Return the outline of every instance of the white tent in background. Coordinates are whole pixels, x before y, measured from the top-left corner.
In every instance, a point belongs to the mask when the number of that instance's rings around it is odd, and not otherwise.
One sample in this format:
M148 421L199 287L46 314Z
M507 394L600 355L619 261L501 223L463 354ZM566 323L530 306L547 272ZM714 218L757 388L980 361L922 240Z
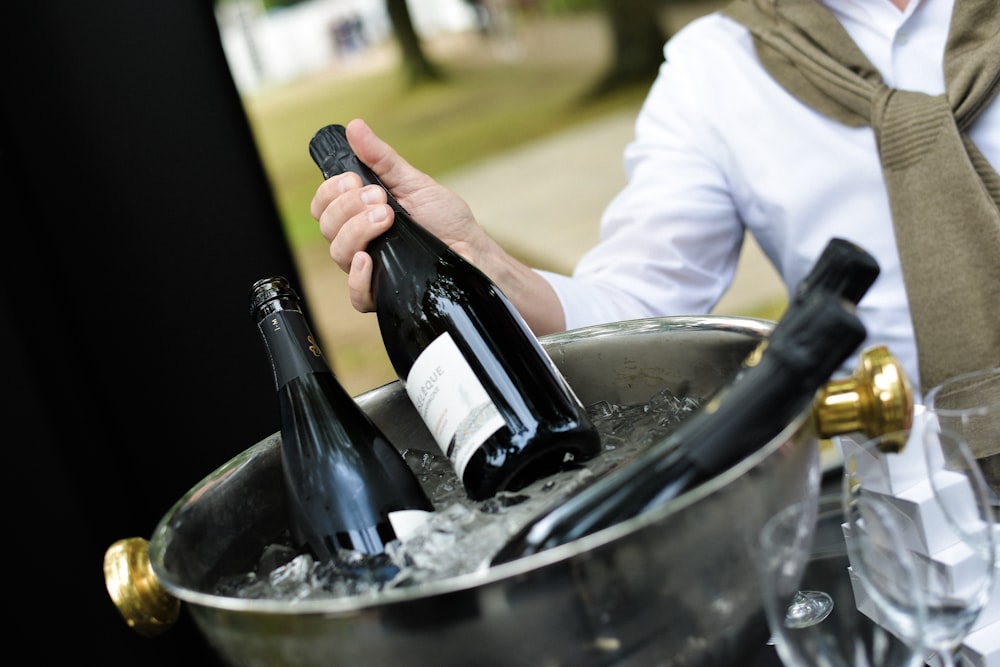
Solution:
M363 66L373 47L385 44L391 37L391 26L383 0L310 0L285 8L265 12L260 0L233 0L219 4L216 13L223 45L236 85L242 93L250 93L267 86L288 82L307 74L339 64L346 68ZM475 29L475 15L466 0L408 0L415 28L424 39L451 32L461 32ZM350 38L349 42L342 38L346 33Z

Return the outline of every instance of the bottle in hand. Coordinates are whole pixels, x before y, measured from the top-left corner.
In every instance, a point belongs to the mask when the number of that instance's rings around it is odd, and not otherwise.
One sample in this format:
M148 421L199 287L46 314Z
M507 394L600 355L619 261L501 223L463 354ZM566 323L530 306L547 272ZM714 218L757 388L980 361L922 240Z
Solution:
M387 542L404 537L406 532L423 521L434 507L399 451L337 381L309 328L298 295L283 276L261 278L250 288L251 317L257 326L273 371L281 415L281 457L288 517L292 541L319 560L332 560L340 548L372 555L384 553Z
M486 275L417 223L386 190L389 203L395 211L394 225L366 247L373 260L372 285L380 331L388 357L420 416L455 469L469 497L478 501L502 491L518 490L536 480L593 457L600 451L600 437L582 404L509 300ZM343 125L329 125L319 130L310 143L310 153L326 178L349 170L359 174L365 183L382 185L371 169L360 161L349 146Z

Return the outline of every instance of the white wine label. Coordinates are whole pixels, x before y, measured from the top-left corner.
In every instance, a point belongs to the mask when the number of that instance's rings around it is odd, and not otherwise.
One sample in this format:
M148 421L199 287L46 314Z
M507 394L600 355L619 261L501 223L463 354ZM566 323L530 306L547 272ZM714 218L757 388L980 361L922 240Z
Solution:
M406 380L405 388L413 404L444 454L450 459L461 480L469 460L482 443L506 424L501 415L450 335L447 331L426 347L413 364Z
M388 519L397 538L403 542L407 541L429 518L432 513L425 510L399 510L388 513Z

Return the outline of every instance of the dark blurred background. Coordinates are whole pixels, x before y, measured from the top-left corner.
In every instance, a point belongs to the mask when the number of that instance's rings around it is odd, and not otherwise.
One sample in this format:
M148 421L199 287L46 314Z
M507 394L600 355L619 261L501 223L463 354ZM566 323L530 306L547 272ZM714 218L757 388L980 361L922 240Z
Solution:
M5 442L6 514L13 519L5 539L15 583L6 609L22 632L11 637L35 662L207 666L219 664L184 609L177 625L160 638L141 637L127 627L105 591L102 564L105 549L121 537L149 537L163 514L199 480L238 452L277 430L277 408L270 372L248 310L247 293L254 279L278 272L299 283L267 180L221 46L211 1L173 0L169 2L21 0L0 9L0 51L4 68L0 106L0 199L4 224L4 281L12 293L5 309L2 344L6 359Z

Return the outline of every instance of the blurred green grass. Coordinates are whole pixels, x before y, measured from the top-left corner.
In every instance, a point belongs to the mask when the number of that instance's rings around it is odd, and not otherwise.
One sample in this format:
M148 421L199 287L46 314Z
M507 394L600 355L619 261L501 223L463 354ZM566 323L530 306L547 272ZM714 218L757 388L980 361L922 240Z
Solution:
M361 117L415 166L436 177L487 157L623 108L638 110L649 84L632 86L605 97L593 98L588 94L608 62L610 36L600 16L585 12L566 15L523 18L518 26L522 58L513 62L495 58L490 45L475 33L453 36L427 44L428 53L447 75L445 82L410 88L391 54L370 54L371 60L382 58L389 64L359 72L333 69L243 99L292 249L323 241L309 212L309 203L322 177L308 154L308 141L320 127Z

